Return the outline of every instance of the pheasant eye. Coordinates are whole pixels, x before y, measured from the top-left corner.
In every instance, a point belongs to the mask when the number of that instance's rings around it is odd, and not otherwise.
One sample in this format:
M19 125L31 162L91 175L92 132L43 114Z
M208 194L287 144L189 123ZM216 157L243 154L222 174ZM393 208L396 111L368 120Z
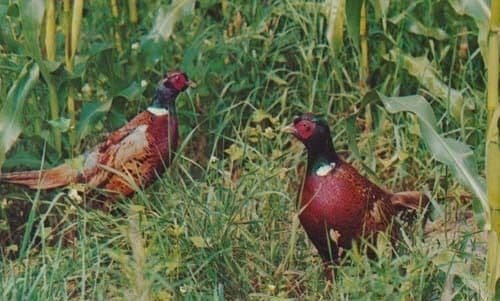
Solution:
M311 129L310 125L309 125L305 123L301 123L301 126L303 130L307 132L311 130Z

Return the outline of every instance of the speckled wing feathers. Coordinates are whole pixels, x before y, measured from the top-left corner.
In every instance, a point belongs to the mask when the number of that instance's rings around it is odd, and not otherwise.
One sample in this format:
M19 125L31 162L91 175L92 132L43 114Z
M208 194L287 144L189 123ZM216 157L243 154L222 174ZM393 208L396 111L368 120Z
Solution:
M170 153L176 149L174 143L167 143L173 139L177 140L177 123L168 121L173 117L165 116L157 117L146 111L134 118L131 122L114 133L110 137L99 149L95 166L87 170L83 177L89 186L99 188L124 196L131 195L138 187L143 187L153 180L155 176L164 171L164 165L168 164ZM174 137L168 138L169 130ZM169 129L169 125L175 127Z
M144 187L154 180L157 175L161 174L169 163L172 153L176 149L178 137L177 121L175 117L167 115L158 116L146 111L139 114L128 123L108 136L106 141L96 146L94 150L85 154L84 164L81 169L66 163L51 169L40 171L28 171L8 173L0 175L1 181L24 185L32 188L49 189L67 185L71 183L85 183L90 187L112 192L116 195L128 196L140 187Z

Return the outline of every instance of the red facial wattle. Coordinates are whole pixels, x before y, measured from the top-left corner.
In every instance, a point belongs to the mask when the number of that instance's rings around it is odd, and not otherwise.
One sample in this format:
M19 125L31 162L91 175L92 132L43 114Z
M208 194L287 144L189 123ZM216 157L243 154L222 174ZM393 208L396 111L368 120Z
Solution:
M169 84L175 89L179 91L183 91L187 89L189 87L190 83L190 82L185 74L181 72L174 72L176 73L169 74L168 78L165 84Z
M302 140L306 140L310 138L313 134L315 126L316 125L312 122L308 120L302 120L300 121L294 125L295 129L295 134L298 138Z

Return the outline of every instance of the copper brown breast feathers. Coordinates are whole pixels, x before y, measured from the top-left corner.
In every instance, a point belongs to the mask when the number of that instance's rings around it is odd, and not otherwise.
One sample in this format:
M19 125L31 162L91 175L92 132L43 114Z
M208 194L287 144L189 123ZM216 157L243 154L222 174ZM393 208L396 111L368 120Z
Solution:
M377 233L385 230L392 225L392 218L401 211L414 210L425 207L428 202L427 197L420 192L412 191L397 193L392 193L382 189L370 181L337 155L334 149L329 128L325 121L308 112L295 119L292 125L288 126L285 131L291 133L306 146L308 156L307 173L303 182L302 193L300 197L300 205L299 218L308 236L326 263L337 262L342 251L351 247L353 241L375 238Z

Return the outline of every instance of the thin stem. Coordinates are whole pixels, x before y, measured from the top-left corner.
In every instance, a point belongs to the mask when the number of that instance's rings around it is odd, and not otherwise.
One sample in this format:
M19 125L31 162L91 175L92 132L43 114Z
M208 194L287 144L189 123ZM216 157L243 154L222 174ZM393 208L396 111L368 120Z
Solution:
M55 0L47 0L45 26L46 24L45 37L45 45L47 58L50 62L55 60L56 50L55 36L56 32L55 3Z
M51 115L51 119L56 121L59 117L59 109L58 100L57 89L55 85L52 80L50 80L46 79L49 92L49 103ZM59 154L61 153L62 145L61 132L56 127L54 130L54 143L55 147Z
M44 41L45 42L46 58L50 61L54 61L56 56L56 36L56 25L55 8L56 10L55 0L47 0L46 3L45 34ZM58 100L57 89L52 79L46 77L49 93L49 104L51 116L51 120L57 120L59 117L59 105ZM61 132L55 127L53 132L54 138L54 144L57 151L61 154L62 145L62 141Z
M65 58L66 64L67 66L69 60L71 49L70 43L71 43L70 35L71 29L71 4L70 0L64 0L63 5L63 20L62 25L63 31L65 38Z
M360 41L361 57L361 61L360 80L363 86L365 86L369 75L369 71L368 48L368 44L367 13L367 9L366 2L364 0L361 8L360 23Z
M136 0L128 0L129 15L129 19L131 23L135 24L138 22L138 18L137 5Z
M110 0L111 9L112 11L112 15L114 18L118 18L119 14L119 12L117 2L116 0Z
M65 51L66 54L65 59L66 67L69 72L73 72L74 68L74 58L78 47L81 27L83 10L84 0L74 0L73 4L73 8L71 16L71 22L69 22L69 16L66 24L65 25L66 40ZM75 96L74 87L70 86L68 91L67 106L68 115L70 119L70 124L69 139L72 146L72 152L77 152L79 151L73 147L76 145L76 135L74 131L74 127L76 123L76 108L74 94ZM69 1L64 1L64 7L65 15L70 11L70 7Z
M115 42L115 47L120 55L123 53L123 48L121 36L119 30L118 17L119 19L119 9L116 0L110 0L110 4L114 21L114 26L113 30L114 30L113 34ZM131 12L130 7L130 1L129 4L129 9ZM130 15L130 18L132 18L132 15ZM135 7L134 5L134 9L135 11Z
M500 28L500 1L493 0L491 5L490 31L488 45L488 55L487 59L488 63L487 68L487 74L488 78L487 87L487 98L488 120L488 125L498 104L498 97L499 89L498 85L499 75L499 52Z
M82 21L83 9L84 0L75 0L73 3L73 11L71 27L71 64L73 65L74 56L78 47L81 25Z
M492 228L489 234L488 245L487 267L486 268L487 276L488 294L491 299L496 295L496 284L499 277L500 251L500 187L497 182L500 177L500 146L498 143L498 138L499 134L498 123L500 119L499 90L500 32L500 0L492 0L491 5L490 29L488 42L487 61L487 100L488 126L486 138L486 170L487 192L488 199L491 212L491 219L490 223Z

